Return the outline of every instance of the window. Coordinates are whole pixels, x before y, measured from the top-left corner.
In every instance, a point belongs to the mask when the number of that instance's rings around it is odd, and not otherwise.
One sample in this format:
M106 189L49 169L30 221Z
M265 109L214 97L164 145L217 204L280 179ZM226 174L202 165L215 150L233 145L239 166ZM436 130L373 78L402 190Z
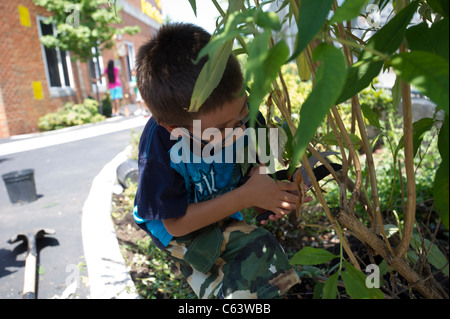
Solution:
M103 59L99 48L92 48L91 51L93 55L93 58L89 60L89 67L90 75L91 79L98 79L98 83L93 83L91 88L92 92L97 93L106 91L106 80L103 74L104 70L103 69ZM98 57L94 56L98 54Z
M46 69L47 79L49 84L50 94L53 97L57 96L72 95L73 93L73 77L69 53L58 48L48 48L41 44ZM38 22L40 37L47 35L53 35L57 33L53 24L45 24L44 19L46 18L38 17Z
M135 67L135 54L134 45L132 42L124 41L125 45L126 43L127 50L126 63L128 67L127 74L127 80L130 81L131 81L132 77L131 72Z

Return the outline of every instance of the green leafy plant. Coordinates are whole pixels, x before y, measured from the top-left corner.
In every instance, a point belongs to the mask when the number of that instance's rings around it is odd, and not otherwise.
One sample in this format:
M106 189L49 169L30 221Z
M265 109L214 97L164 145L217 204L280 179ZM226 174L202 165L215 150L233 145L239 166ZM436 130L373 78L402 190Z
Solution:
M112 111L112 103L111 96L109 92L105 92L105 93L102 99L101 98L102 114L107 117L111 117Z
M321 295L323 299L335 299L338 295L338 281L341 277L347 293L350 297L360 299L384 299L384 294L380 289L375 287L369 287L366 283L367 278L364 273L354 267L347 261L343 260L342 253L342 247L340 256L335 255L326 250L318 248L306 247L295 254L291 260L291 265L318 265L326 263L336 258L340 258L339 268L336 272L328 277L324 285L319 286L322 292L318 289L315 290L315 296L317 297ZM345 265L346 270L344 271L343 266Z
M215 87L222 75L224 62L232 44L236 54L246 55L245 79L248 87L250 108L250 122L254 123L258 111L275 105L281 116L281 123L275 125L286 131L287 141L284 161L292 172L301 162L312 180L315 194L334 230L339 235L342 249L347 253L349 261L340 262L340 270L329 277L324 287L324 294L333 298L337 279L341 278L350 297L360 297L366 292L361 284L362 274L359 263L342 232L349 232L384 259L385 263L399 274L425 298L449 298L436 281L424 279L429 275L414 268L414 264L405 259L406 253L418 248L411 244L416 214L417 197L415 156L424 142L423 134L439 126L438 145L440 159L436 172L430 169L422 171L433 178L434 207L440 212L440 223L448 229L449 124L448 31L449 9L446 0L374 1L381 9L391 7L390 17L384 25L358 36L352 32L350 21L360 16L370 20L369 12L363 12L368 0L346 0L340 7L335 0L289 0L277 1L276 9L270 9L274 1L229 0L228 10L224 10L216 0L211 0L221 15L217 22L217 28L210 42L200 53L199 58L208 55L209 59L199 77L192 97L190 111L196 112ZM383 69L392 68L398 78L392 90L395 106L401 98L403 113L401 117L402 139L395 140L389 132L390 127L381 127L379 110L363 102L364 90L372 84ZM382 137L387 137L392 161L389 165L394 178L401 182L401 192L395 193L393 187L389 199L382 199L378 187L377 165L374 160L373 144L368 135L367 122L378 129ZM333 209L315 178L306 158L314 154L330 171L339 189L339 203L332 203ZM293 107L281 69L289 63L297 63L298 79L311 81L312 89L302 103ZM434 102L443 116L412 123L411 85ZM382 210L382 202L392 203L394 195L401 197L402 213L398 225L401 235L398 242L390 241L385 231L386 213L391 214L389 204L386 210ZM339 152L343 167L339 175L317 151L330 148ZM290 50L287 44L289 36L282 32L283 28L296 24L294 49ZM414 14L420 14L423 23L411 25ZM363 214L354 214L357 203L364 209ZM271 117L275 112L268 112L268 123L277 123ZM350 111L346 114L341 107L345 104L350 104ZM196 12L196 0L188 0ZM343 117L349 117L350 127L344 122Z
M135 283L136 288L142 298L149 299L195 299L196 297L194 293L186 282L182 280L178 280L178 275L171 269L176 267L173 261L153 243L149 237L148 237L143 240L136 242L137 250L137 254L134 262L139 262L139 256L142 263L146 263L151 270L148 277L138 279Z
M115 0L112 4L109 0L92 0L88 1L80 0L33 0L33 3L46 9L51 15L45 19L45 23L56 25L56 35L46 35L41 37L41 42L47 47L52 48L59 47L61 50L70 51L72 60L87 62L94 57L98 57L103 49L111 49L115 43L115 35L121 35L126 33L132 35L140 32L140 26L126 26L118 29L117 25L123 21L120 15L120 7L117 7ZM81 66L77 66L78 71L77 75L82 89L83 98L88 97L83 88L87 86L80 72Z
M114 44L114 34L119 35L126 33L131 34L135 34L141 30L136 26L126 26L122 28L118 28L114 25L122 22L120 15L120 8L117 8L115 3L111 4L108 0L93 0L89 1L75 0L33 0L34 4L45 8L53 14L46 19L46 23L54 23L56 26L57 35L51 35L43 36L41 40L43 44L49 47L55 47L72 52L79 59L86 61L93 56L92 48L100 47L104 49L112 48ZM69 17L72 13L79 18L75 21ZM111 10L110 5L114 6L115 10Z
M90 123L94 123L102 121L106 119L105 116L98 113L98 105L97 101L91 99L87 99L81 104L74 104L70 102L66 103L64 106L53 113L49 113L39 118L38 123L40 130L47 131L59 129L67 127Z
M127 265L137 274L134 278L134 283L139 296L146 299L190 299L197 298L187 282L177 279L178 274L172 270L176 267L174 261L169 258L166 253L162 252L153 242L149 236L145 235L145 237L123 240L119 237L120 248L129 252L123 254ZM124 190L123 194L119 195L113 204L112 213L113 220L119 221L123 219L132 214L137 185L130 182L130 186ZM132 141L133 146L138 143L137 137L139 134L133 132Z

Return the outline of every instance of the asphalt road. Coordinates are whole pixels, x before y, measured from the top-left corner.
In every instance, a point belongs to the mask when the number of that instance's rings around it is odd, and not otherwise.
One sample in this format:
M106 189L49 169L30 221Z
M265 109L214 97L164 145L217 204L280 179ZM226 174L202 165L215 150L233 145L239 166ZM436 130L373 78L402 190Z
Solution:
M50 228L55 230L56 234L38 241L39 258L38 299L59 297L79 273L81 280L88 275L84 267L83 248L81 234L81 212L94 178L108 162L130 144L132 129L119 127L121 121L104 125L107 134L102 133L70 142L34 149L32 143L34 139L38 143L38 138L27 139L31 144L30 150L1 155L2 146L6 149L7 144L0 144L0 175L23 169L33 169L37 194L39 198L33 202L21 205L14 205L10 202L4 181L0 181L0 299L22 298L22 289L27 248L25 244L8 244L7 240L19 232L30 231L36 228ZM81 298L89 298L89 289L82 283L75 293ZM83 130L78 130L74 135L79 136L83 135ZM117 133L111 128L117 124ZM139 126L135 130L140 131L144 126ZM96 128L101 130L101 125Z

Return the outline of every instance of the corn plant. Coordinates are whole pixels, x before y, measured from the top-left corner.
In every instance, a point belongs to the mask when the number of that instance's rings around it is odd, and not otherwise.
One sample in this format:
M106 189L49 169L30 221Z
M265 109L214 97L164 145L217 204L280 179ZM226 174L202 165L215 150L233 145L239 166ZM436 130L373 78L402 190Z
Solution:
M391 1L347 0L343 1L327 0L229 0L227 9L225 3L211 0L218 10L217 28L210 42L200 53L198 59L209 57L195 85L189 111L196 112L219 83L230 53L246 56L245 74L250 103L250 123L254 123L258 111L276 106L282 116L281 123L268 117L267 122L285 131L287 140L284 144L284 162L291 172L300 165L304 166L312 181L315 196L320 203L332 227L340 237L341 249L339 272L330 276L323 287L323 297L336 297L338 276L342 278L348 294L352 297L382 298L383 292L370 289L364 285L361 266L351 249L344 232L354 235L375 255L381 256L390 273L397 272L417 291L425 298L448 298L447 294L433 278L414 266L407 257L417 240L413 235L416 210L416 190L414 158L426 132L436 125L440 130L438 137L440 164L436 171L428 172L434 175L434 206L439 211L442 225L448 229L449 123L449 39L449 3L445 0L403 0ZM401 191L392 189L392 196L405 196L405 203L402 217L397 219L397 227L400 239L396 242L390 241L378 192L376 170L366 123L377 126L378 117L374 111L360 105L359 93L372 84L382 70L391 68L398 78L392 90L395 101L403 101L403 136L397 145L392 145L392 164L396 177L403 179L402 172L406 174L406 184ZM281 70L283 65L296 63L300 81L312 81L312 90L299 109L299 114L293 114L292 104ZM340 189L339 209L331 208L315 177L306 158L314 154L329 170ZM442 118L437 117L412 123L411 85L437 105L437 110L444 114ZM316 133L324 128L334 137L343 167L342 172L336 172L317 151L328 147ZM293 264L320 264L338 257L318 249L304 248L292 259ZM382 9L393 6L386 23L382 26L373 20L374 8ZM353 30L351 22L361 18L371 22L372 27L359 36ZM338 104L351 102L351 124L348 128L342 119L343 114ZM448 274L448 262L441 252L439 271ZM354 136L358 136L361 148L365 155L364 162L355 147ZM355 207L358 202L365 208L365 214L355 214ZM411 23L414 15L420 16L420 23ZM284 32L288 26L296 31L291 35ZM195 13L197 0L189 0ZM424 250L430 252L433 245L430 241ZM289 48L290 37L295 37L295 44ZM348 260L342 260L343 251L347 252ZM363 179L362 170L367 171L367 180ZM299 118L298 125L294 124L294 116Z

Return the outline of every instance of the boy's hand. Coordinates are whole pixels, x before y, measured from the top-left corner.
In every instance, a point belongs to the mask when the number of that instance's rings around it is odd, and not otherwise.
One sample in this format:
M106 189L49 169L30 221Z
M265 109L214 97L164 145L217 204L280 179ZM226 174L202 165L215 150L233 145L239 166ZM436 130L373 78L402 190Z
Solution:
M244 187L246 192L246 200L248 200L249 206L253 206L266 211L270 211L274 213L268 219L275 221L291 213L291 211L296 209L299 200L297 187L294 183L286 181L275 181L267 174L261 174L259 167L254 167L250 173L250 179L241 187ZM266 225L267 221L261 223Z
M258 207L254 207L255 210L260 216L261 217L256 219L259 220L262 225L267 225L269 220L272 221L276 221L283 217L274 214L274 213ZM310 196L304 196L302 203L303 204L311 201L314 199ZM303 185L305 192L310 189L309 188L309 187L305 185ZM298 206L297 209L299 208ZM292 210L291 213L293 212Z

